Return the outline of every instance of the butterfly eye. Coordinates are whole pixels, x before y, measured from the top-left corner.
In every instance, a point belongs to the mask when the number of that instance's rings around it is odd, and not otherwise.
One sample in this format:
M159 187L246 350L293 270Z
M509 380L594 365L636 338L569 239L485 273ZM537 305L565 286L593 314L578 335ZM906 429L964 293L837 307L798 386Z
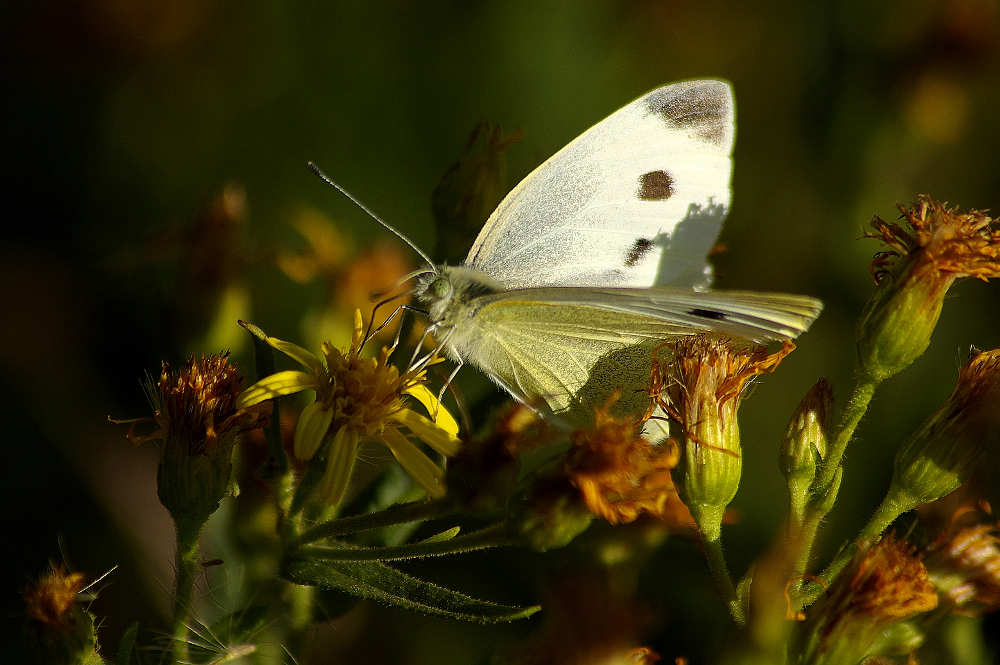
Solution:
M453 288L450 280L446 277L439 277L432 282L428 290L437 298L441 299L449 297L453 293Z

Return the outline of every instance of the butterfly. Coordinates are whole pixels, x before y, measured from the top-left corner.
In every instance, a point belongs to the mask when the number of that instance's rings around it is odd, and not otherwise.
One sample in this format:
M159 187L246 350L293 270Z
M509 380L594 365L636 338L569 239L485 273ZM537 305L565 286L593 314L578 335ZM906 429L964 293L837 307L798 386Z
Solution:
M429 264L417 277L414 294L425 309L431 331L449 357L458 364L472 363L522 402L540 398L556 413L593 407L617 389L641 387L648 383L652 349L663 342L705 332L761 342L794 338L807 329L822 309L822 302L810 297L787 294L708 290L714 277L706 256L713 249L730 205L731 158L735 135L735 107L731 84L721 80L691 80L661 87L628 104L582 134L524 178L493 211L461 266Z

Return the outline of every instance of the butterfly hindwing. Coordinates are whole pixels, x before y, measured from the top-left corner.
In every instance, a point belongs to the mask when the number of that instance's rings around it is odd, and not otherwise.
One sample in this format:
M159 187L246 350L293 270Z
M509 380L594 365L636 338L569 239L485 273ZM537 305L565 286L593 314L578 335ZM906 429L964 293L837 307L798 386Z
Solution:
M735 108L730 84L720 80L700 80L674 84L649 92L591 128L532 172L506 196L487 222L463 265L480 270L511 289L543 286L706 287L712 279L705 257L714 245L730 202L731 155L735 129Z

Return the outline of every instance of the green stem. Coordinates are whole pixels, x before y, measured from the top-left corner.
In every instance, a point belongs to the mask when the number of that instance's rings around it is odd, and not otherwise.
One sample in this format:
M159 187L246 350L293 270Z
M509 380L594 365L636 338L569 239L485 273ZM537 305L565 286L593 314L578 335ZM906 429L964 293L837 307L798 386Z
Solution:
M848 444L859 422L866 412L878 384L874 379L860 378L856 385L842 417L840 426L826 457L823 462L820 472L813 486L818 493L823 493L833 480Z
M842 548L836 557L818 576L822 583L828 586L847 564L858 549L858 544L863 543L877 537L888 529L894 520L918 505L919 501L907 492L891 487L889 493L853 542ZM803 596L804 606L809 604L819 597L823 591L816 585Z
M432 541L377 548L366 548L344 547L337 548L315 547L302 547L292 554L297 558L355 561L374 560L395 560L460 553L493 547L518 544L519 540L511 530L508 522L500 522L491 526L469 534L442 541Z
M181 517L175 519L175 529L177 545L175 566L176 572L174 595L173 637L172 648L174 663L188 662L188 644L191 609L193 604L194 583L201 566L198 550L198 545L201 532L207 519Z
M352 533L410 522L432 520L455 513L456 506L453 500L446 497L441 499L393 505L376 512L334 519L317 525L302 533L292 544L293 548L313 543L324 539Z
M719 591L734 621L741 626L746 625L747 617L739 601L736 589L724 558L721 541L721 525L725 507L711 506L695 506L692 510L692 514L699 528L703 546L709 568L715 580Z

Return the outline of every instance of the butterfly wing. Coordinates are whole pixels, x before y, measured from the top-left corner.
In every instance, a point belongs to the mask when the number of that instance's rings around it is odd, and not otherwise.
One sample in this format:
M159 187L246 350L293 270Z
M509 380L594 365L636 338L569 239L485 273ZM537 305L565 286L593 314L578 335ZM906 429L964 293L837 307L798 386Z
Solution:
M662 289L570 288L539 288L503 292L477 298L470 312L475 338L455 349L460 355L488 372L518 397L542 396L554 411L562 411L575 404L599 404L618 386L646 386L652 348L664 341L708 331L760 341L788 339L804 331L820 312L822 303L806 296L720 291L704 293ZM632 401L633 395L623 395L625 401Z
M735 107L730 84L716 79L674 83L646 94L592 127L532 172L512 190L491 215L464 262L512 289L543 286L708 287L712 274L705 258L715 243L730 202L731 156L735 130Z

